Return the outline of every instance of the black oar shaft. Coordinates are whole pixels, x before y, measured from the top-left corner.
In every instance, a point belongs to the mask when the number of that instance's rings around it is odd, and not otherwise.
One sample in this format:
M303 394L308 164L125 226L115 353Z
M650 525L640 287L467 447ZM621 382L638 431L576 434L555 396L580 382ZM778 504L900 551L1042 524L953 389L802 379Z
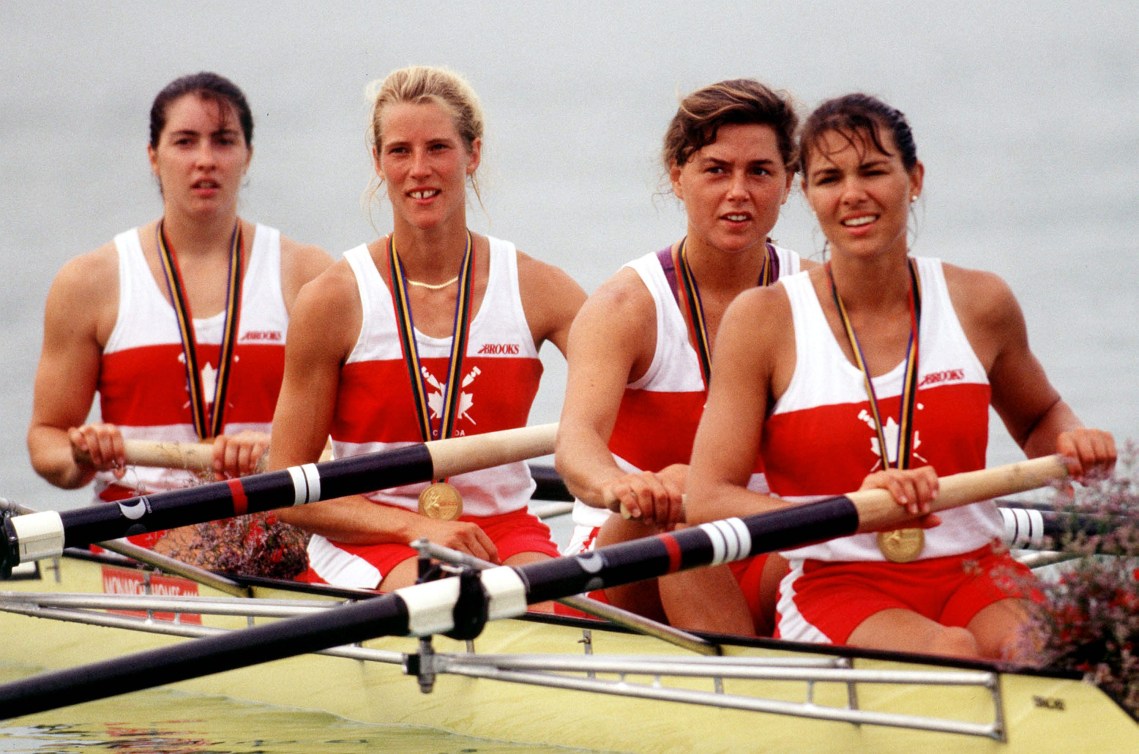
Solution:
M838 497L749 517L684 529L670 533L609 546L584 555L529 564L519 569L527 583L531 603L662 576L681 570L739 560L752 554L765 553L855 533L859 524L858 510L848 498Z
M11 718L118 695L360 641L379 635L401 635L408 631L408 613L404 602L395 594L379 599L369 599L311 615L268 623L256 627L196 640L188 640L175 645L75 668L43 674L0 686L0 718Z
M433 471L432 459L425 445L420 444L386 452L381 456L355 456L312 465L317 473L285 470L264 473L223 482L218 482L121 501L117 504L89 506L60 513L65 529L65 546L80 547L121 537L162 530L248 513L268 511L292 505L297 502L312 502L368 492L431 479Z

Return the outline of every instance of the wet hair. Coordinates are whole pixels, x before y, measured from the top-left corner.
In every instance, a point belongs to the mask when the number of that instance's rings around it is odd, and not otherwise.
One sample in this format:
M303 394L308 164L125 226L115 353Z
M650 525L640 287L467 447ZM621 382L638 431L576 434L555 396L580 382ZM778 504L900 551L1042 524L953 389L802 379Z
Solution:
M787 169L793 173L798 163L795 135L798 125L798 117L789 93L775 91L753 79L736 79L722 81L696 90L683 98L665 133L662 157L666 171L673 165L683 166L701 149L715 141L720 128L726 125L768 125L774 129L780 154Z
M911 170L918 162L916 147L911 129L903 113L875 97L861 93L853 93L825 101L806 119L800 138L800 170L805 175L811 150L820 148L822 136L830 132L837 132L853 145L856 140L867 146L871 145L883 154L892 155L883 142L879 128L892 134L894 143L900 154L900 158L906 170Z
M155 98L150 111L150 146L156 148L167 121L167 111L173 102L188 94L194 94L202 99L217 104L219 108L231 107L236 114L247 146L252 146L253 126L253 117L243 91L227 78L211 72L200 72L176 79L164 87Z
M451 115L454 125L468 152L472 151L475 142L484 136L484 119L479 99L470 84L459 74L444 67L426 66L410 66L392 71L384 79L373 82L369 87L369 96L373 101L369 142L378 152L382 146L382 116L385 109L391 105L403 103L418 104L435 103ZM471 184L477 198L479 196L477 179L471 174Z

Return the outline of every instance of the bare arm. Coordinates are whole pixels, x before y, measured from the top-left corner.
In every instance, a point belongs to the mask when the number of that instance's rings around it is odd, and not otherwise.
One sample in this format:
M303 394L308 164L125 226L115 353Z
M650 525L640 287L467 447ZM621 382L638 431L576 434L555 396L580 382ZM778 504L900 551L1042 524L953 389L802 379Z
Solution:
M1086 428L1048 379L1042 366L1029 347L1026 324L1019 303L1005 282L993 274L947 266L946 275L952 297L972 345L987 370L992 392L992 404L1013 438L1031 458L1059 452L1071 459L1073 473L1079 476L1094 470L1110 470L1116 459L1115 439L1105 431Z
M794 342L789 301L780 287L749 290L741 294L728 307L721 322L713 353L712 375L707 403L697 432L692 455L686 508L689 522L700 523L732 516L748 515L785 505L775 498L748 490L747 485L759 455L764 420L773 396L780 362L794 364Z
M654 301L636 273L627 269L620 271L589 298L572 327L569 340L567 391L560 420L555 463L573 495L593 507L617 509L621 504L637 518L670 526L680 520L685 467L671 467L667 473L658 474L651 470L630 475L617 465L608 446L627 383L642 376L651 364L656 345L656 315Z
M540 347L546 341L552 342L564 355L567 351L567 344L571 326L586 297L585 292L575 280L558 267L545 263L519 252L518 257L519 278L523 307L536 345Z
M120 477L125 463L123 439L116 427L102 423L85 424L96 392L103 348L113 326L118 304L117 255L113 246L109 244L95 251L73 259L61 269L50 288L46 302L43 346L35 380L32 417L27 436L28 448L33 468L50 483L68 489L81 487L89 483L98 469L116 468ZM76 459L76 452L85 453L91 460L81 464Z

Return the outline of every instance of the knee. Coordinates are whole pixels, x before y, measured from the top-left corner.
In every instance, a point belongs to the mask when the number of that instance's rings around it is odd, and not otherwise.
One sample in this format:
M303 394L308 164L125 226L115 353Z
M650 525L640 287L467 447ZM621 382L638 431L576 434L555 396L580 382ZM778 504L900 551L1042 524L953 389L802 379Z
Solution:
M944 627L932 636L929 649L931 653L948 656L959 657L979 657L981 653L977 639L969 630L959 627Z

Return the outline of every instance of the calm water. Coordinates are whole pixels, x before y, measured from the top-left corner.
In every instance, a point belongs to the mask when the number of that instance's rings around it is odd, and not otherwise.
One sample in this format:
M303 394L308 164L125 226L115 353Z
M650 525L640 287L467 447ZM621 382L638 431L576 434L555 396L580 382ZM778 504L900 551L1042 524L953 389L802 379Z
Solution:
M8 0L0 5L0 169L0 320L5 325L0 350L8 376L0 393L0 495L41 509L83 504L87 493L55 491L30 472L24 445L47 286L63 261L157 215L161 207L145 158L146 114L156 90L177 75L207 68L223 72L244 88L256 113L255 153L242 213L338 254L387 227L387 215L360 205L371 172L363 140L368 110L362 94L365 83L407 63L446 64L466 74L482 98L489 125L481 177L485 210L474 207L471 224L565 268L590 291L622 262L680 236L684 221L675 202L659 193L658 142L680 94L717 79L750 75L794 92L804 106L856 88L879 94L908 113L928 172L914 250L1002 274L1022 300L1033 347L1057 386L1086 422L1130 438L1139 434L1139 303L1139 57L1134 53L1139 6L1130 2L992 4L967 0L933 7L909 2L741 2L415 3L348 2L315 9L307 3L206 3L170 9L136 1L103 5ZM813 256L823 245L796 195L775 232L780 243ZM253 711L233 739L202 732L211 751L247 751L279 722L278 713ZM565 372L556 353L545 353L548 377L531 421L556 421ZM307 750L354 751L332 747L363 737L375 748L399 748L401 737L348 728L307 744ZM126 728L165 729L146 705L119 700L114 709ZM3 750L56 751L61 746L24 729L0 740ZM107 729L96 726L60 733L109 750L125 743ZM1015 445L995 429L989 462L1006 463L1019 457ZM410 743L409 750L457 750L465 746L443 737ZM285 739L262 744L258 751L293 751ZM331 721L300 719L320 737Z
M448 752L479 754L517 754L542 751L565 752L574 750L538 748L445 734L421 728L367 725L324 714L238 703L228 699L187 695L175 691L155 690L132 695L128 701L113 699L68 708L62 713L29 716L0 729L0 752L50 752L54 754L91 754L95 752L115 752L119 754L345 754ZM19 678L23 672L0 665L0 681ZM419 693L409 678L409 693Z

